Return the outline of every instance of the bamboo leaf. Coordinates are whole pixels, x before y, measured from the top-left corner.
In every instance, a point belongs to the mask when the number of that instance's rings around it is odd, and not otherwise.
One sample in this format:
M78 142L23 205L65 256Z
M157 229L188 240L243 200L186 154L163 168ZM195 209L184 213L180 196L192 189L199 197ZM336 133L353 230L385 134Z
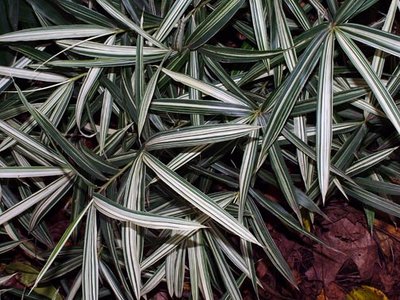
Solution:
M244 100L230 93L205 82L195 79L186 75L174 72L163 68L162 71L174 80L178 82L182 83L190 87L194 88L223 102L232 104L248 106L248 103Z
M154 157L146 153L144 157L144 162L155 172L157 176L175 191L181 195L186 200L228 230L234 233L244 239L256 244L258 244L258 242L250 232L240 224L230 215L219 207L211 198L203 193L174 172L167 168L164 164Z
M35 166L32 167L0 167L0 178L21 178L44 177L66 175L72 171L67 167L53 167Z
M7 222L13 218L20 215L28 209L44 199L49 196L58 191L64 186L68 184L71 178L66 176L63 176L58 179L47 185L43 188L21 201L16 204L2 213L0 215L0 224Z
M341 30L335 30L336 37L341 47L352 62L353 64L367 83L371 90L375 96L386 115L398 132L400 132L400 112L394 101L392 97L386 88L381 81L372 70L370 65L364 55L354 42L347 37Z
M332 141L332 127L333 93L332 89L333 73L334 40L334 36L331 32L327 37L324 43L319 74L318 100L317 111L317 141L316 146L318 177L323 203L325 202L325 198L328 190L329 182L331 145Z
M212 125L192 126L163 132L155 135L146 142L146 149L150 151L153 150L177 147L186 147L199 145L226 141L239 138L258 128L259 127L243 124L220 124L216 125Z
M64 25L52 26L36 28L31 28L13 32L7 33L0 36L0 43L5 43L27 41L49 40L53 40L69 38L79 38L97 36L111 35L115 32L115 28L107 28L99 26L93 25L80 24L78 25Z
M97 210L103 214L111 218L127 222L131 222L140 226L149 228L158 229L188 230L204 228L202 225L192 221L187 221L182 219L170 217L164 217L148 213L141 211L135 211L125 208L122 206L99 194L94 194L93 198L93 202Z
M82 270L82 278L83 276L82 285L83 297L86 299L98 299L99 287L98 278L99 266L97 250L97 225L96 210L92 205L88 211L84 243L83 255Z
M45 265L43 267L37 276L36 280L31 289L31 292L36 287L41 280L62 249L72 233L79 224L82 219L88 210L92 205L91 201L84 209L76 219L71 222L55 247L47 260Z
M49 138L50 138L63 148L64 151L76 162L78 166L84 169L89 174L93 175L100 179L105 179L105 177L95 168L91 165L85 157L83 157L81 153L64 137L60 133L46 117L45 117L30 104L22 93L20 89L16 86L20 99L27 108L32 115L36 121L47 134Z
M68 80L68 78L64 76L52 73L42 72L18 68L10 67L0 66L0 76L2 76L14 78L19 78L37 81L50 82L56 82L54 83L64 82Z
M297 100L297 97L304 85L307 79L317 63L319 51L321 44L325 38L326 33L323 29L315 38L314 38L300 58L294 70L287 78L277 91L273 100L275 104L274 108L268 121L271 125L267 127L263 140L260 154L258 162L258 169L265 159L268 150L278 136L284 126L289 115Z
M208 41L211 38L231 19L244 3L244 0L225 0L218 5L216 9L203 20L189 37L186 43L189 48L194 49L198 48Z
M400 38L399 36L383 30L379 30L372 27L358 24L347 23L347 24L339 26L340 30L352 39L365 44L374 48L379 49L387 53L391 54L395 56L400 57Z

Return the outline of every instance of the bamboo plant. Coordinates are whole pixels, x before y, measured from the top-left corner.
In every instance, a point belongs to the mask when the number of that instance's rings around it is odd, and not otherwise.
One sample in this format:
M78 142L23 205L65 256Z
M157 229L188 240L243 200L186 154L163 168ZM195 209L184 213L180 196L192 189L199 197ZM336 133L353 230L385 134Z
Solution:
M240 299L242 282L250 282L256 298L260 283L256 275L254 251L264 251L270 262L291 285L296 286L294 277L265 224L278 220L285 231L308 237L311 242L334 248L317 238L308 224L317 218L326 218L321 208L333 198L344 198L363 207L371 229L377 211L400 217L400 208L393 196L399 195L400 166L396 152L400 139L400 115L398 99L400 84L400 37L395 33L400 6L398 1L356 0L282 0L55 0L2 0L0 4L1 21L0 26L0 167L2 236L0 246L2 261L13 263L12 253L22 253L36 270L25 290L12 287L2 291L29 299L96 299L100 298L135 299L148 297L164 283L171 297L198 299ZM51 235L54 217L67 215L61 238ZM0 280L4 283L11 276L5 275ZM371 12L380 11L374 19Z

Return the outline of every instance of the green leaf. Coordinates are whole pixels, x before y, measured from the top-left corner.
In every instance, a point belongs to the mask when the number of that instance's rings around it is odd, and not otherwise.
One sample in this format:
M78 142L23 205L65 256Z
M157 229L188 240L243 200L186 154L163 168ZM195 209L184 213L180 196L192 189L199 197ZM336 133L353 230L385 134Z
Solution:
M249 106L248 105L247 101L236 96L227 91L225 91L217 87L186 75L174 72L163 68L162 71L174 80L181 83L198 90L223 102L232 104Z
M47 134L49 138L53 140L68 154L70 158L74 160L79 167L83 169L90 174L100 179L106 179L97 169L93 167L83 155L64 137L60 133L46 117L45 117L30 104L22 93L20 89L16 87L20 98L23 103L28 109L36 121Z
M341 47L364 79L367 83L373 93L378 101L381 107L398 132L400 132L400 112L393 99L391 95L372 69L369 63L361 51L354 42L347 37L340 29L335 29L336 37Z
M133 22L126 16L121 12L116 9L114 5L107 0L96 0L97 3L108 13L114 18L143 37L150 42L160 48L166 48L161 42L155 39L145 31L139 26Z
M355 163L346 170L346 174L350 176L354 176L370 168L379 163L383 160L385 159L395 151L399 148L397 147L393 147L395 148L391 148L380 151L374 153L364 157L355 162Z
M163 18L161 23L159 27L155 33L154 36L155 39L160 41L161 42L166 38L173 29L178 22L178 21L182 16L185 12L188 7L191 3L190 1L182 0L176 0L169 9L167 13Z
M68 78L64 76L51 73L41 72L24 69L11 67L0 66L0 76L2 76L14 78L19 78L38 81L49 82L56 82L54 83L64 82L68 80Z
M282 54L283 50L251 50L239 48L232 48L219 46L205 45L203 47L199 48L199 52L215 60L225 63L236 63L257 62L261 59L265 60Z
M148 151L177 147L186 147L199 145L226 141L239 138L248 134L252 131L258 129L258 127L244 124L218 124L214 125L206 125L185 127L181 129L176 129L159 133L150 138L146 143L145 146Z
M50 196L60 190L63 186L68 185L71 178L66 176L63 176L58 179L47 185L35 193L19 202L15 205L8 209L4 212L0 214L0 224L7 222L13 218L20 215L28 209L44 199Z
M189 37L186 43L189 48L194 49L198 48L201 46L214 36L235 14L241 7L245 1L243 0L225 0L216 7L216 9L203 20Z
M383 30L379 30L372 27L358 24L346 23L348 24L337 26L342 31L352 39L367 45L398 57L400 56L400 38L399 36Z
M80 40L73 40L62 40L55 42L60 46L72 52L89 57L100 58L128 59L132 60L136 59L136 46L131 46L115 45L99 43L90 41ZM143 47L143 57L146 58L159 57L161 61L161 59L168 53L169 49L163 49L152 47Z
M99 194L94 194L93 198L93 202L97 210L103 214L111 218L122 221L131 222L137 225L144 227L156 229L190 230L204 228L201 224L191 221L187 221L182 219L170 217L164 217L141 211L135 211L128 209L105 197Z
M172 99L163 98L159 99L154 99L151 103L150 109L152 110L168 112L185 114L216 115L222 115L240 117L249 115L251 111L247 106L225 103L220 101L210 100L201 99L201 101L193 99L189 100L185 99Z
M231 272L228 266L228 264L220 250L217 246L214 240L212 235L206 231L204 232L208 242L208 244L215 260L217 266L220 272L221 277L228 292L229 292L232 299L242 299L239 289Z
M116 26L108 18L92 9L86 7L75 2L63 0L58 0L57 3L66 11L72 15L76 18L87 23L102 26L112 28Z
M84 209L76 219L71 222L67 228L57 244L50 255L45 264L38 275L31 289L31 292L36 287L51 265L54 261L65 244L68 240L72 233L79 224L82 219L88 210L92 205L91 201Z
M99 287L98 277L99 267L98 257L97 250L97 225L96 210L92 205L88 211L84 243L83 255L82 270L82 287L83 297L86 299L98 299Z
M166 54L166 55L161 63L158 67L157 70L151 78L144 92L144 94L139 104L138 105L139 109L138 110L139 114L138 115L138 137L140 137L147 117L148 110L152 101L153 96L156 89L157 82L160 74L161 72L162 66L167 58L169 57L169 54Z
M42 177L68 175L71 171L68 167L46 167L42 166L24 167L17 167L0 167L0 178L23 178Z
M332 140L332 131L333 91L332 87L333 75L334 38L333 33L329 33L324 43L319 73L318 102L316 116L317 114L317 136L316 147L317 161L318 179L322 197L323 203L325 202L325 198L328 190L329 182L331 146Z
M269 126L267 126L264 136L261 150L258 162L258 169L262 164L266 158L266 154L269 148L274 142L280 133L285 124L288 117L297 100L297 97L303 87L318 61L318 56L321 45L326 36L326 32L323 29L312 41L300 58L295 68L275 94L272 100L275 104L274 108L268 121Z
M78 25L64 25L52 26L36 28L31 28L13 32L7 33L0 36L0 43L20 42L25 41L52 40L55 40L69 38L78 38L109 35L114 33L115 29L111 28L107 28L99 26L93 25L80 24Z

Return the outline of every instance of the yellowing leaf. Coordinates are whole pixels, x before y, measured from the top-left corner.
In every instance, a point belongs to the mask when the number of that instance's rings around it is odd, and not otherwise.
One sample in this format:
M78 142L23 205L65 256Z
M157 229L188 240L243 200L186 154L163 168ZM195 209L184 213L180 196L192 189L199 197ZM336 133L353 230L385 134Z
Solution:
M353 289L350 293L346 295L346 300L389 300L387 296L381 291L378 289L369 286L363 285L363 286Z

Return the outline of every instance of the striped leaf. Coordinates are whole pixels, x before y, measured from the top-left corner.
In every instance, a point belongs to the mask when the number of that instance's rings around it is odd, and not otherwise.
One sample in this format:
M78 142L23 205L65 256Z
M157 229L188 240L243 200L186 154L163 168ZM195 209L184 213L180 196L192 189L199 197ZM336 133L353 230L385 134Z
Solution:
M162 71L174 80L181 83L198 90L223 102L232 104L249 106L246 101L230 93L212 85L183 74L177 73L163 68Z
M398 149L398 147L393 147L395 148L391 148L380 151L377 152L362 158L357 161L350 167L346 170L346 174L350 176L354 176L370 168L379 163L383 160L385 159Z
M48 137L55 141L59 145L61 146L64 151L68 154L70 158L74 160L79 167L83 169L90 174L104 180L106 178L97 169L93 167L83 155L63 136L60 133L54 126L51 122L29 103L18 87L17 88L20 99L27 108L36 121L46 133Z
M212 235L205 231L205 235L209 246L214 257L222 279L226 288L230 295L232 299L242 299L239 289L231 272L229 268L226 260L221 251L215 242Z
M43 177L66 175L72 171L66 167L53 167L36 166L32 167L0 167L0 178L22 178Z
M62 189L62 187L68 184L71 178L66 176L62 176L62 177L58 179L47 185L35 193L24 199L2 213L0 215L0 224L4 224L13 218L20 215L28 209L35 205L39 202L57 192Z
M253 243L259 244L252 234L244 227L240 224L229 214L220 207L208 196L186 181L176 173L172 171L152 155L146 153L144 157L144 161L148 167L154 171L158 177L176 192L191 204L210 217L215 221L228 230L234 233L240 237Z
M160 133L150 138L146 144L146 149L150 151L153 150L177 147L187 147L205 144L221 142L239 138L257 129L259 127L243 124L219 124L217 125L212 125L192 126Z
M325 199L329 184L329 172L332 137L332 127L333 95L332 87L333 75L334 38L333 33L329 33L324 43L322 53L319 75L318 97L317 112L316 111L317 119L317 138L316 147L317 161L318 179L323 202L325 202Z
M264 135L262 146L258 162L258 169L264 161L268 150L278 136L284 126L289 115L297 100L298 95L305 84L307 79L313 70L318 61L318 55L320 47L326 35L326 32L322 30L313 40L302 55L294 70L287 78L275 94L274 101L275 105L268 122L271 124L267 129Z
M141 211L134 211L126 208L99 194L94 194L93 198L93 202L97 210L103 214L111 218L122 221L131 222L137 225L148 228L159 229L186 230L192 230L197 229L205 227L196 222L183 220L178 218L160 216Z
M78 54L90 57L107 58L112 58L119 59L117 58L133 59L136 55L136 51L137 47L135 46L111 45L100 43L82 40L61 40L56 43L63 48ZM143 57L158 57L163 58L168 51L167 49L161 49L153 47L143 47Z
M154 99L151 103L150 109L152 110L168 112L186 114L213 115L222 115L240 117L249 115L251 111L248 107L241 105L226 103L220 101L210 100L194 100L169 99L163 98L161 99Z
M151 43L155 45L160 48L165 48L165 46L157 40L155 39L145 31L139 26L133 22L126 16L121 12L117 10L115 6L107 0L96 0L97 3L109 14L115 19L117 20L143 37Z
M178 21L182 16L185 12L188 7L191 3L190 1L182 0L178 0L173 3L173 4L169 9L166 15L163 19L159 27L155 33L154 36L155 39L160 41L161 42L164 40L173 29L178 22Z
M97 225L96 210L92 205L88 211L88 215L86 225L83 254L82 271L82 294L85 299L98 299L99 287L99 280L98 276L99 270L99 266L97 250Z
M0 66L0 76L2 76L14 78L19 78L37 81L50 82L56 82L54 83L64 82L68 80L68 78L64 76L52 73L42 72L18 68L10 67Z
M400 56L400 38L398 35L394 34L368 26L357 24L346 23L348 24L338 26L340 30L352 39L367 45L398 57Z
M355 67L367 83L373 93L378 101L381 107L398 132L400 132L400 112L393 99L387 89L373 71L369 63L361 51L354 42L347 37L341 30L335 30L336 37L341 47L349 58Z
M45 264L37 276L35 282L31 288L31 292L36 287L46 273L49 268L52 264L68 240L72 233L79 224L82 219L90 207L92 207L92 202L90 202L82 211L76 219L72 221L65 231L64 233L51 253Z
M189 37L186 43L189 48L194 49L198 48L201 46L214 36L234 15L241 7L245 1L243 0L225 0L216 7L216 9L203 20Z
M78 25L63 25L43 27L26 29L14 32L7 33L0 36L0 43L5 43L27 41L50 40L55 40L69 38L78 38L109 35L114 33L115 29L111 28L107 28L99 26L93 25L80 24Z

